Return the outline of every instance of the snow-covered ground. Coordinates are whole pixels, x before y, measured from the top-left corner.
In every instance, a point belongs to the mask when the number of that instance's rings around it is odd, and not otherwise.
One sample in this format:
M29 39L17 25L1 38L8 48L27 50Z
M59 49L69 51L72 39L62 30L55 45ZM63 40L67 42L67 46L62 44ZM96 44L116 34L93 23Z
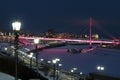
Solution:
M0 80L15 80L13 76L0 72Z
M119 71L120 65L120 50L114 49L101 48L97 48L91 51L84 53L76 53L74 54L66 51L69 49L74 49L72 48L81 49L87 48L90 46L88 45L68 45L66 46L58 47L46 49L43 50L38 53L39 57L40 60L42 58L49 61L51 61L56 58L60 58L60 62L58 62L62 64L62 65L61 69L69 71L73 68L77 68L77 71L76 69L75 73L79 73L82 72L84 74L88 74L90 72L98 72L97 67L98 66L103 66L104 68L104 70L100 72L102 73L106 73L111 75L120 76L120 69ZM26 52L26 50L31 49L29 50L34 49L33 45L31 48L31 46L27 46L27 48L21 48L20 50L24 52ZM5 50L3 49L9 45L7 44L6 44L2 43L0 47L1 47L1 50ZM34 55L35 57L35 54Z
M53 60L55 58L60 58L60 62L58 63L62 63L63 66L61 68L66 70L69 71L74 67L78 68L77 69L76 73L77 72L81 72L85 74L88 74L90 72L98 72L97 67L98 66L103 66L104 68L104 70L100 72L110 74L118 76L120 76L120 69L119 71L120 65L120 50L113 49L101 48L96 48L95 50L85 53L74 54L69 52L67 52L67 49L77 48L78 49L87 48L90 46L86 45L67 45L67 46L52 48L48 49L44 49L44 50L39 52L39 56L40 60L42 58L48 60Z

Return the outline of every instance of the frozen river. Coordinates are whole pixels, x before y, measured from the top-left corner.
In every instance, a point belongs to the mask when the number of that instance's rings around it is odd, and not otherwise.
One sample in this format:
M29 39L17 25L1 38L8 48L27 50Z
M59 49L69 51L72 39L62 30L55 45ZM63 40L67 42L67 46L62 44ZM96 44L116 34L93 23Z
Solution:
M86 53L76 54L71 53L67 52L67 49L77 48L78 49L86 48L89 46L85 45L68 45L66 46L53 48L47 49L45 49L39 52L39 58L42 58L48 60L53 60L55 58L60 58L60 62L58 63L62 63L63 66L61 68L66 70L69 71L74 67L78 68L77 69L76 73L77 72L82 72L86 74L87 73L92 72L96 72L98 71L96 67L99 66L103 66L105 68L104 71L100 71L103 73L106 73L116 75L120 75L120 50L111 49L103 48L97 48L94 50Z

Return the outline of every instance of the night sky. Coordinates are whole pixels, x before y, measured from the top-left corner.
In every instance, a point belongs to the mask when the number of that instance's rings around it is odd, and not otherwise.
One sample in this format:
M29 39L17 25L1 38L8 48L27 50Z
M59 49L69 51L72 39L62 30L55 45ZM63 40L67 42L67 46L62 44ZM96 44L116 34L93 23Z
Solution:
M22 28L23 30L27 30L33 32L37 32L42 33L48 30L49 29L53 29L59 32L66 32L80 34L89 32L89 18L92 17L93 19L93 32L95 33L99 32L101 34L109 35L111 36L120 35L120 0L0 0L0 28L2 28L10 30L12 29L11 23L16 19L19 19L22 23Z

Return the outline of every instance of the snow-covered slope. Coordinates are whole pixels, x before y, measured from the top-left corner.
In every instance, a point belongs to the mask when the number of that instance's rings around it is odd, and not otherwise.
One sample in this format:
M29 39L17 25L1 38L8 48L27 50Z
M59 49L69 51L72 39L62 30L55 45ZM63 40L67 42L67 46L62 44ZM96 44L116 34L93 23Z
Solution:
M80 49L85 48L89 47L87 46L89 45L80 45L82 46L76 45L67 45L69 46L59 47L49 49L45 49L45 50L39 52L39 58L43 58L47 60L53 60L55 58L59 58L62 60L58 63L62 63L63 64L62 69L64 69L68 71L69 71L74 67L78 68L77 69L76 73L77 72L82 72L86 74L86 73L93 72L97 72L98 70L97 71L97 66L102 66L104 67L104 71L100 71L103 73L111 74L120 76L120 69L119 71L120 65L120 50L111 49L103 48L96 48L95 50L85 53L74 54L72 53L67 52L67 49L74 48Z

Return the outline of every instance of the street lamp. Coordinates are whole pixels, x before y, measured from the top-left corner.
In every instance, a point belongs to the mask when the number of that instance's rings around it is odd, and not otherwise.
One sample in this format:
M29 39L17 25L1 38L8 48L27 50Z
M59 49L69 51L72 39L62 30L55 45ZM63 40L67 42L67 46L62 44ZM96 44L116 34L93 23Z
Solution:
M35 49L36 47L36 67L38 70L38 55L37 50L38 48L39 38L35 38L34 41L34 42L36 46Z
M24 60L25 56L22 56L23 64L24 62Z
M48 61L49 65L51 62L52 61Z
M72 69L71 70L71 80L72 80L72 75L77 69L78 68L74 68ZM74 78L74 75L73 76Z
M40 59L41 62L45 60L44 59Z
M55 64L57 63L56 59L51 61L53 62L53 65L54 71L53 75L54 73L53 77L53 80L55 80L56 72Z
M32 61L33 53L30 53L29 58L30 56L30 66L32 69Z
M62 67L62 64L58 64L59 67ZM61 68L60 69L61 71Z
M73 70L77 70L77 68L73 68Z
M53 61L52 59L54 71L54 75L53 80L55 80L55 78L58 80L58 68L59 64L57 63L61 60L59 58L55 58ZM56 73L56 69L57 71L57 76Z
M57 80L58 80L58 76L59 78L58 74L58 70L59 64L57 63L61 60L58 58L55 59L57 64L56 64L57 76Z
M75 71L72 69L71 72L72 73Z
M104 67L102 66L97 66L97 70L100 72L104 70Z
M17 51L18 47L19 37L18 31L19 33L21 26L21 22L16 21L12 23L12 27L14 32L15 37L14 41L15 51L15 80L18 80L18 74L17 76L18 72L18 55Z
M21 26L21 22L17 21L16 21L12 23L13 31L20 31Z
M80 72L80 75L84 74L82 73L84 72Z
M59 74L61 74L61 67L64 66L60 63L58 64L59 68Z
M74 71L72 68L70 72L71 72L71 80L72 80L72 74Z

